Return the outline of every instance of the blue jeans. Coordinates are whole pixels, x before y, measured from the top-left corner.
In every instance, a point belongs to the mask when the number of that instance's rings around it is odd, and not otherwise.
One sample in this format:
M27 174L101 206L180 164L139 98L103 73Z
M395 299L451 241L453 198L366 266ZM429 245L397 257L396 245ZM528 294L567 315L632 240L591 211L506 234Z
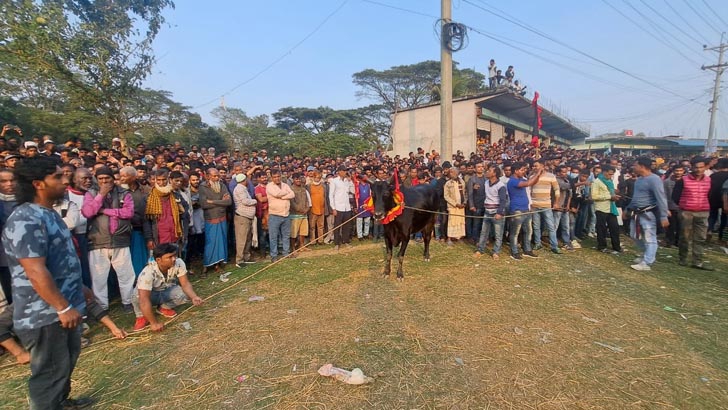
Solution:
M164 308L173 309L176 307L190 302L189 298L185 294L180 285L174 285L162 290L152 290L150 294L150 302L153 307L160 305ZM136 317L142 317L144 316L140 306L138 292L134 292L132 296L132 304Z
M551 249L558 249L558 244L554 220L554 216L552 210L549 208L534 208L533 211L538 211L533 214L533 229L534 239L537 246L541 244L541 220L544 220L549 238Z
M588 206L588 233L591 234L596 234L596 212L594 203L590 203Z
M522 245L524 252L529 252L532 250L531 243L531 239L532 229L531 224L532 218L532 214L523 215L521 211L515 211L510 219L510 241L511 253L514 255L518 254L518 240L519 232L523 231Z
M561 238L565 245L570 245L571 241L570 213L562 211L553 211L554 227L555 233L558 233L559 227L561 227Z
M283 249L282 255L287 256L290 252L290 239L291 223L289 218L275 215L269 215L268 225L270 245L270 256L273 258L278 256L278 241L281 240Z
M656 258L656 253L658 248L657 235L657 226L656 217L653 212L648 211L648 212L638 215L639 227L639 236L637 233L637 224L633 222L630 226L630 235L639 250L644 252L643 260L646 264L650 265L654 263Z
M483 219L477 247L477 249L480 253L484 253L486 244L492 231L494 235L494 239L493 254L499 254L502 246L503 232L505 223L505 219L502 218L498 220L492 218L494 215L486 215L490 217Z
M587 222L589 215L588 205L584 203L579 209L576 215L576 217L574 229L576 237L582 239L586 234Z
M480 209L476 208L476 211L470 211L469 208L466 214L468 214L475 217L473 218L466 218L466 229L470 224L469 230L470 234L469 238L471 238L475 241L478 241L481 235L481 231L485 220L481 218L485 215L485 209Z

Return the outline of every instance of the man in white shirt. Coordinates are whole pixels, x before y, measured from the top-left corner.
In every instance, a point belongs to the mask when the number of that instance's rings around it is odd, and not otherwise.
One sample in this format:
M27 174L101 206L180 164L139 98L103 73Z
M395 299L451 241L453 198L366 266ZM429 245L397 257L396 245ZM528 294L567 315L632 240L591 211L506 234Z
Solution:
M334 232L334 238L335 248L337 251L342 243L350 246L352 228L350 219L352 218L352 209L350 199L350 195L354 196L354 186L348 174L346 167L342 165L337 168L337 176L331 183L329 193L329 200L334 218L334 226L338 228Z

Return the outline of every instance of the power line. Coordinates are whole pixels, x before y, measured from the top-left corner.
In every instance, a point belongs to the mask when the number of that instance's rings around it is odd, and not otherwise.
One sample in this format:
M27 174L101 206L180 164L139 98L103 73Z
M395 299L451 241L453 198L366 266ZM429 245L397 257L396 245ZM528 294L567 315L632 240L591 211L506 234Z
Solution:
M709 27L714 30L719 34L722 34L721 30L718 29L708 20L694 7L693 6L688 0L683 0L684 3Z
M643 90L606 80L551 59L542 55L521 48L510 43L520 44L526 47L533 48L551 54L557 55L583 63L601 66L602 65L582 60L550 50L539 47L502 36L468 25L468 29L504 45L551 64L589 79L624 90L644 94L653 97L660 97L659 95ZM433 15L429 15L421 12L372 0L361 0L364 2L396 10L435 19L440 18ZM680 95L679 98L686 99Z
M233 87L224 93L206 102L193 107L195 109L203 107L218 101L219 98L226 96L243 86L251 82L261 75L269 70L289 55L316 33L336 14L348 3L348 0L344 0L340 5L329 14L310 32L304 37L276 59L249 78Z
M712 8L706 0L702 0L703 3L709 11L711 11L714 16L718 18L718 19L724 26L728 26L728 23Z
M658 37L650 31L646 29L643 25L633 19L624 13L606 0L602 0L605 4L611 8L629 21L637 27L664 45L669 49L679 54L684 58L698 65L700 64L687 56L675 47L664 40Z
M601 66L599 64L574 57L541 47L525 42L487 32L483 30L479 30L482 32L493 36L497 36L512 43L519 44L523 46L555 55L581 63L597 66ZM362 2L368 3L392 9L439 20L438 16L427 14L417 11L371 0L362 0ZM439 28L436 24L436 29Z
M432 15L413 10L387 4L371 0L362 0L362 2L368 3L397 10L407 12L409 13L431 18L435 19L439 19L439 17L437 16Z
M666 5L672 10L675 15L677 15L680 20L684 23L686 27L693 27L684 17L684 16L675 9L668 1L669 0L663 0ZM706 43L710 42L710 40L709 40L698 31L694 29L695 33L703 39Z
M703 3L706 7L711 13L706 13L705 15L707 20L707 16L712 18L708 20L712 23L716 23L716 20L712 20L713 16L718 17L716 26L720 28L721 24L724 26L728 25L722 19L708 3L704 0L703 1ZM712 17L711 15L712 12Z
M670 25L675 28L687 37L701 45L703 44L702 42L684 30L678 25L675 24L667 18L657 10L646 2L645 0L640 0L641 3L649 9L655 14Z
M689 99L673 91L648 80L640 77L616 66L603 60L593 56L572 46L550 36L525 24L499 14L478 5L469 0L463 0L464 3L467 3L485 12L510 22L526 30L534 33L586 57L632 78L642 82L669 94L689 101ZM481 1L483 3L494 9L494 7Z
M700 56L702 59L703 55L698 52L673 34L666 30L665 30L638 9L627 0L622 0L625 4L633 10L653 27L658 33L661 32L671 37L684 46L688 49ZM689 60L697 65L701 65L701 64L691 59ZM668 41L668 45L669 44L676 48L673 44Z
M529 51L509 43L503 40L499 37L488 33L472 26L468 26L468 29L483 36L524 53L561 68L592 80L624 90L634 92L646 94L655 97L659 97L658 95L642 90L627 86L623 84L612 82L577 69L536 53ZM466 2L468 0L462 0Z

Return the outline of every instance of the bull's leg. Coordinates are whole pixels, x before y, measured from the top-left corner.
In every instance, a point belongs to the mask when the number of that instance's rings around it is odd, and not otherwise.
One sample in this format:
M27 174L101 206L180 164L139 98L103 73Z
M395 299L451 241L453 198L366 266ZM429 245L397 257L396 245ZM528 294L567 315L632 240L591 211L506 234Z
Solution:
M429 262L430 260L430 256L429 249L435 222L433 218L426 226L423 230L424 242L424 261Z
M383 276L386 278L388 278L391 272L391 261L393 254L393 245L390 236L385 233L384 238L385 239L386 255L384 263Z
M403 263L405 254L408 244L409 240L409 236L405 236L404 240L402 241L399 249L398 258L398 262L397 279L401 281L403 280Z

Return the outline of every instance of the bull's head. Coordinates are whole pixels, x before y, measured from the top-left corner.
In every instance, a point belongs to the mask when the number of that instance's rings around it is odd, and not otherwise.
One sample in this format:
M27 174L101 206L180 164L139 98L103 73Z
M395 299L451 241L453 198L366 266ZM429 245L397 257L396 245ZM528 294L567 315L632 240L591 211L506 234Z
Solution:
M393 195L394 188L388 181L376 181L371 184L371 196L373 201L374 209L373 215L375 220L381 221L387 215L388 211L395 206Z

